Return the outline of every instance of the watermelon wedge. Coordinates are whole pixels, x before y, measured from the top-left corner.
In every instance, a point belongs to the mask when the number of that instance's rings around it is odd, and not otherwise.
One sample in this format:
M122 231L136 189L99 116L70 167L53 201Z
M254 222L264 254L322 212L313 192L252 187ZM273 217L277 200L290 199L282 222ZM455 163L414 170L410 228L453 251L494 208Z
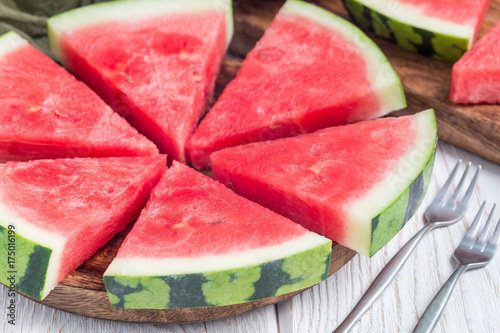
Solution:
M450 96L450 100L456 103L471 104L477 104L481 103L496 104L500 104L500 59L498 56L500 53L500 24L498 24L492 29L482 38L453 66Z
M144 206L152 189L160 178L165 168L166 156L156 155L147 157L126 157L44 160L25 162L8 162L0 165L0 252L4 259L1 264L0 282L36 299L43 299L62 280L127 224L137 217Z
M346 8L356 22L361 26L381 37L407 50L419 53L423 55L447 62L455 62L473 45L490 0L395 0L389 2L385 0L343 0Z
M232 188L237 193L299 223L306 228L367 256L372 256L394 236L414 214L426 192L431 172L436 141L436 125L434 111L428 110L412 116L382 119L326 129L296 137L246 145L224 149L211 155L214 178Z
M174 162L154 189L150 200L121 246L117 255L104 274L104 281L112 307L120 308L151 309L186 308L228 305L279 295L301 289L320 282L328 276L332 241L308 231L295 223L237 195L218 182L178 162Z
M88 85L129 122L158 146L160 151L179 161L186 162L185 145L207 107L207 102L212 92L221 63L233 32L231 0L192 0L188 1L166 0L146 0L138 1L126 0L102 3L83 7L60 14L48 20L48 29L51 50L71 72Z
M246 143L293 136L331 126L375 118L405 107L406 103L399 79L384 55L366 35L352 24L327 11L301 1L289 0L284 5L258 44L247 56L237 76L228 86L190 139L188 150L193 165L198 169L209 168L209 155L217 150Z
M157 154L158 151L154 144L141 135L109 107L91 90L68 73L40 51L31 46L28 42L14 32L9 32L0 37L0 161L12 160L21 161L45 158L119 156L137 156Z

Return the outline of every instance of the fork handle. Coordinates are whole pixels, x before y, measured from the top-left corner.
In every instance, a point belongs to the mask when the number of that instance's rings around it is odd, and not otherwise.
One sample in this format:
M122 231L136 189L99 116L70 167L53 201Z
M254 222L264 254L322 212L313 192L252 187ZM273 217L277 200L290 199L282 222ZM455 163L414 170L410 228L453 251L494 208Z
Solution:
M443 286L438 293L434 298L420 319L418 323L413 332L414 333L428 333L432 332L440 317L451 295L454 288L460 277L467 269L467 265L460 265L451 276Z
M363 296L348 316L333 333L347 333L366 311L395 277L419 242L427 232L434 228L434 224L427 224L409 241L402 247L400 251L396 254L379 274Z

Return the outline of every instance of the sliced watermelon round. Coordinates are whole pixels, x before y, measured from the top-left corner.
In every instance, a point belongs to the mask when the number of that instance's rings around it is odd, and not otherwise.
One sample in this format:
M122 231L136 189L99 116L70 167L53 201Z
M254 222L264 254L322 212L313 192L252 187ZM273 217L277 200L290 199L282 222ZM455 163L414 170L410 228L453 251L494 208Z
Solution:
M428 110L415 115L397 118L386 118L338 127L334 127L296 137L246 145L224 149L211 155L214 178L232 188L237 193L299 223L306 228L367 256L372 256L394 236L414 214L426 192L431 172L436 141L436 125L434 111Z
M156 184L164 171L166 163L166 156L156 155L149 157L126 157L44 160L25 162L8 162L0 165L0 253L3 257L1 266L0 282L36 299L42 299L62 280L125 226L137 217L146 203L152 189Z
M87 84L143 134L156 143L162 153L166 153L172 158L185 162L185 145L206 108L209 97L212 92L218 71L233 32L231 0L195 0L188 1L166 0L146 0L142 1L115 1L82 7L56 16L48 20L48 27L51 50L77 77Z
M299 1L289 0L284 5L258 44L247 56L236 78L229 84L189 141L188 150L193 165L200 169L209 167L209 155L216 150L247 143L292 136L331 126L375 118L405 107L405 98L399 79L381 51L366 35L352 24L333 14L316 6Z
M384 0L343 0L346 8L357 23L379 36L405 49L447 62L455 62L473 45L490 0L457 0L453 1L447 0L396 0L388 2Z
M22 161L45 158L123 156L151 155L159 153L154 144L141 135L102 101L96 94L41 52L33 47L15 32L10 32L0 36L0 161L13 160Z
M450 96L450 100L456 103L471 104L477 104L481 103L496 104L500 103L500 59L498 55L500 54L500 24L498 24L492 29L482 38L453 66Z
M279 295L301 289L320 282L327 277L330 261L331 241L306 230L299 225L234 193L221 184L182 164L174 162L172 167L167 171L153 191L150 200L121 246L117 255L104 274L104 279L111 305L118 308L151 309L185 308L228 305Z

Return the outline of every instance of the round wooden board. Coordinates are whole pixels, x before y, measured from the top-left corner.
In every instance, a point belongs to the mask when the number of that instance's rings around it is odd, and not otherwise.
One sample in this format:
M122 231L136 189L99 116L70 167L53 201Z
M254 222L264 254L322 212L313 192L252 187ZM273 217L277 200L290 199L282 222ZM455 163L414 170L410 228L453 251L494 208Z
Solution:
M79 315L104 319L131 322L164 323L181 323L213 320L236 315L282 301L299 293L304 290L265 299L235 305L185 309L149 310L120 309L112 308L108 299L103 281L103 273L115 256L121 243L131 228L132 224L123 231L119 233L68 277L59 283L57 287L42 301L34 300L45 305ZM333 244L329 275L334 273L352 259L356 253L338 244Z
M218 319L239 314L269 305L274 304L291 297L307 289L275 297L235 305L214 307L184 309L152 310L117 309L112 308L107 296L103 280L103 274L115 256L121 243L134 224L132 222L125 230L119 233L59 284L43 301L32 299L38 302L51 307L79 315L111 320L130 322L165 323L180 323L195 322ZM242 62L241 58L227 57L223 63L216 84L212 104L222 92L225 87L236 75ZM335 243L332 248L332 254L329 275L333 274L353 258L357 253ZM242 31L236 31L230 49L236 55L241 56L245 55L237 48L242 47L247 51L253 47L263 31L259 31L253 36L248 36ZM265 9L264 13L253 13L251 17L262 17L265 21L261 24L268 25L270 21L281 5L282 1L268 3L270 7ZM236 28L245 26L242 22L249 18L243 13L239 13L240 7L235 6L235 20Z

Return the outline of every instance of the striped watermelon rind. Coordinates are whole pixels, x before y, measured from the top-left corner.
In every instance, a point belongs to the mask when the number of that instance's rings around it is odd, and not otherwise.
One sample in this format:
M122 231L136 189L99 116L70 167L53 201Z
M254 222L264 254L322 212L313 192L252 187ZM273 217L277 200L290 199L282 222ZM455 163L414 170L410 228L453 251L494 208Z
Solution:
M0 265L2 272L0 275L0 283L4 284L17 291L39 300L44 299L57 283L57 270L59 259L62 253L64 242L59 236L49 232L28 222L13 212L4 204L0 203L0 249L3 249L2 254L5 258ZM12 244L12 248L8 246Z
M412 148L385 177L385 178L364 197L350 206L348 218L350 222L346 236L349 247L364 255L371 257L385 245L403 228L405 224L414 214L420 205L427 191L433 166L437 136L437 125L434 110L430 109L414 115L417 128L417 136L415 140L415 144ZM381 206L381 202L389 203Z
M7 258L0 265L1 272L0 277L0 282L5 285L20 292L40 300L47 294L45 284L50 260L53 250L16 234L18 231L14 226L10 228L0 225L0 248L6 249Z
M411 51L446 62L455 62L469 49L473 42L474 36L474 30L455 27L450 23L450 27L446 27L441 31L437 30L435 25L429 25L424 28L411 24L405 22L399 18L388 16L370 7L371 3L365 0L343 0L346 9L357 24L376 35L393 43L404 49Z
M368 194L349 208L349 217L350 221L348 235L349 241L353 249L367 256L371 257L396 235L414 214L421 203L428 187L433 166L437 136L437 126L434 111L431 109L415 115L417 130L416 144L408 154L404 156L385 178ZM388 202L388 205L380 207L380 202Z
M276 249L261 251L255 255L249 255L252 250L243 255L233 254L229 257L229 264L236 267L218 270L215 268L229 265L225 260L217 256L209 258L200 258L194 259L203 261L204 265L209 265L213 270L199 271L200 266L194 262L189 263L189 258L174 265L167 258L161 262L156 261L149 265L150 269L144 270L147 259L115 259L104 275L105 284L111 304L115 308L148 309L164 309L221 306L242 303L280 295L306 288L323 281L328 275L331 252L331 241L314 234L309 234L294 241L278 245ZM186 274L154 274L154 270L160 272L164 267L184 270ZM245 262L250 256L252 261L261 261L258 263L237 267ZM142 268L133 272L140 275L128 275L139 262ZM300 251L304 243L312 244L312 248ZM280 251L289 254L279 258ZM271 256L276 258L268 260Z
M400 231L416 212L423 200L427 191L429 184L434 162L435 151L433 150L424 169L420 174L404 192L388 207L381 213L372 219L372 223L371 242L369 252L369 256L373 256L377 252L395 236Z

